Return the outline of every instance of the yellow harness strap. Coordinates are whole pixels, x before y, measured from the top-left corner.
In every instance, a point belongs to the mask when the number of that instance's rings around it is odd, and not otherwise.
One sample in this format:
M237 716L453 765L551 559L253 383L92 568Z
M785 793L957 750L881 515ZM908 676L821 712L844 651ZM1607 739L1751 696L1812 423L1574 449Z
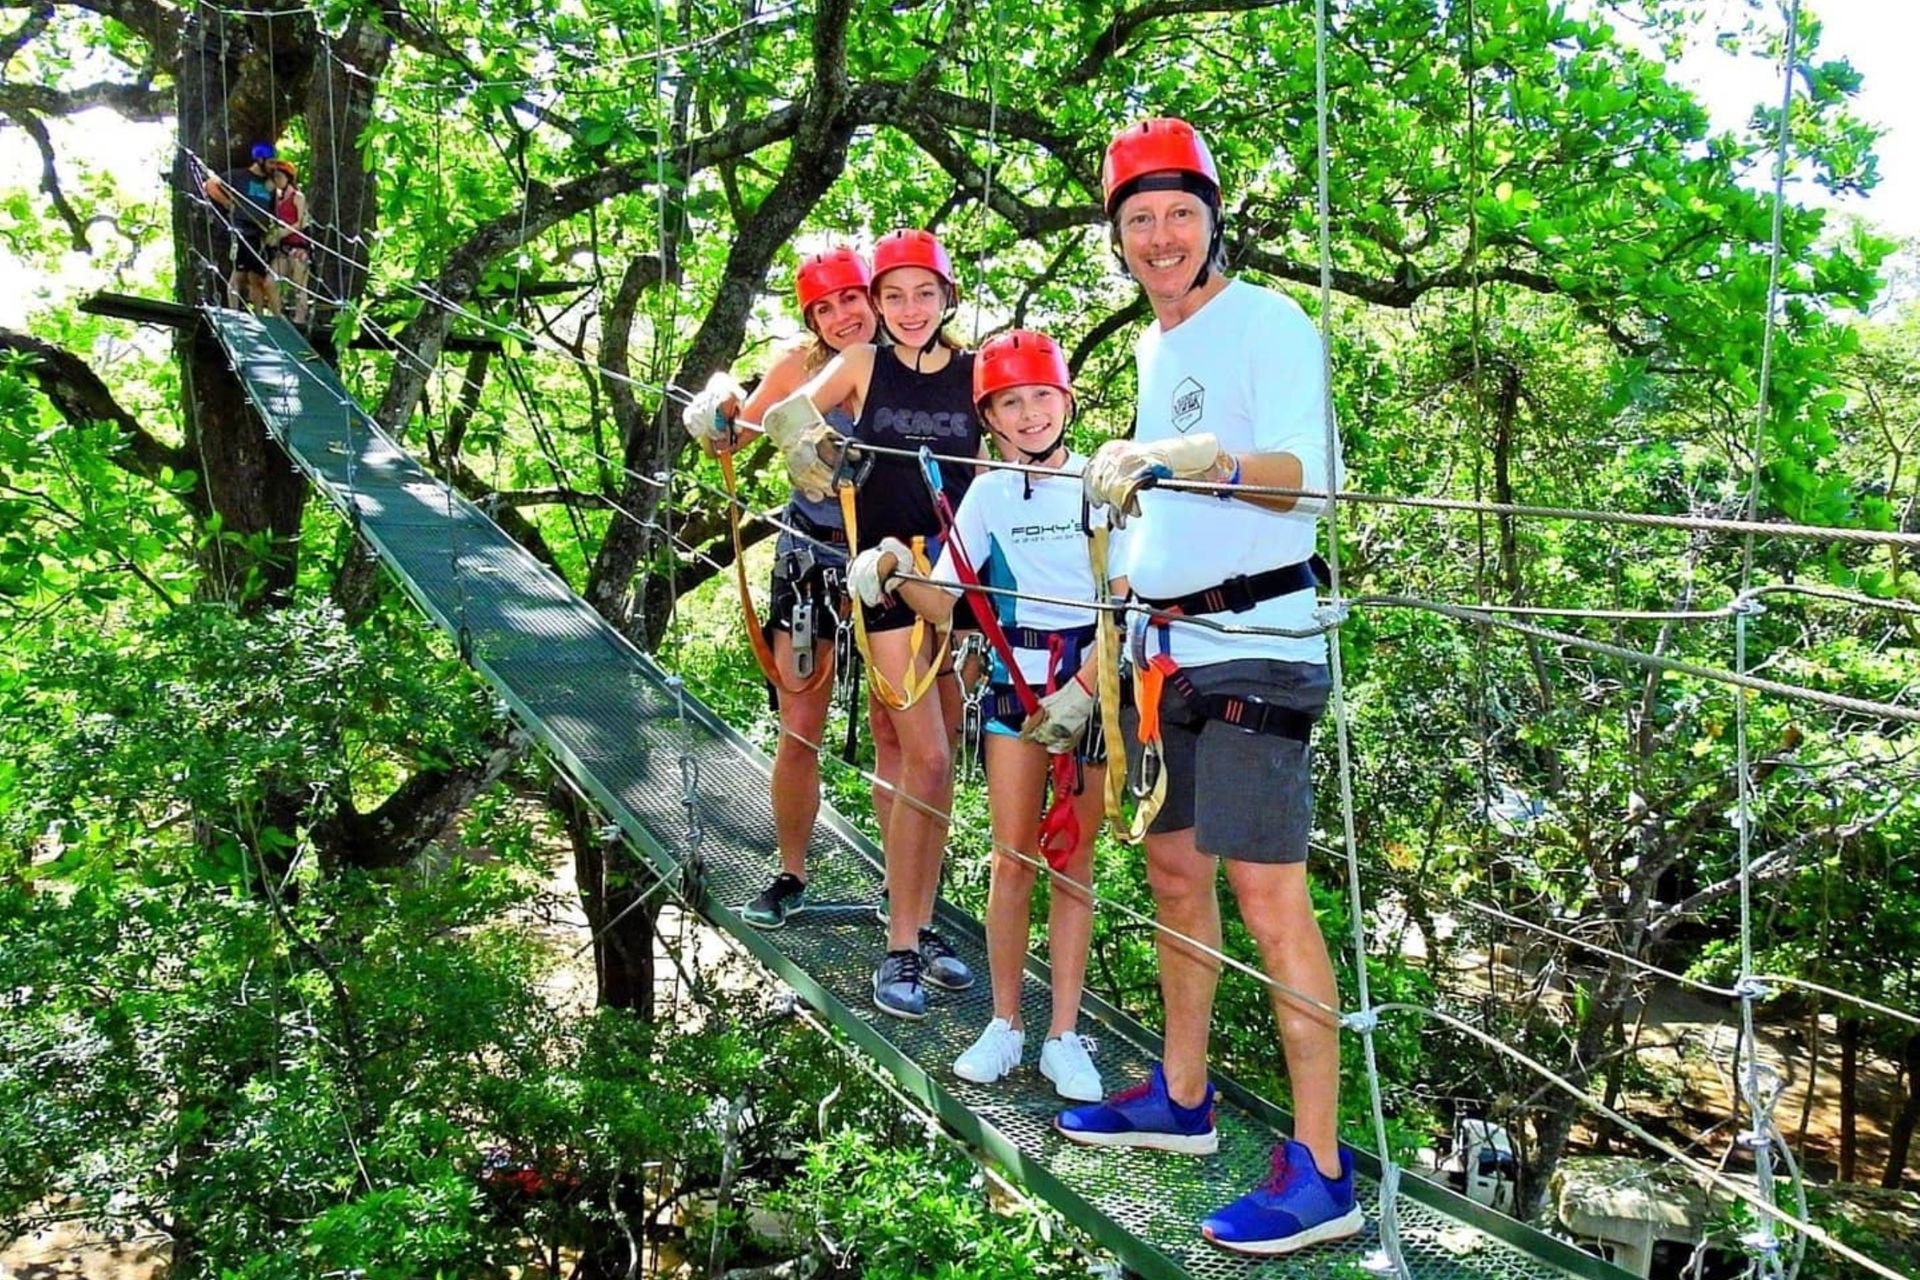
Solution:
M790 695L806 694L824 686L834 675L833 659L817 664L812 675L796 684L789 683L780 671L776 657L767 640L753 602L746 572L744 547L740 525L736 478L731 450L723 450L717 455L728 500L727 516L734 554L734 567L739 599L751 648L765 679L779 690Z
M1131 821L1126 816L1125 805L1129 790L1126 746L1121 716L1119 628L1112 610L1108 570L1108 527L1098 526L1090 533L1090 557L1097 605L1096 626L1101 717L1109 764L1105 776L1104 797L1109 829L1125 844L1139 845L1165 801L1167 786L1162 760L1158 708L1161 680L1144 678L1145 673L1135 672L1135 698L1140 717L1142 791L1134 791L1138 803Z
M868 670L871 689L883 704L895 710L905 710L915 705L937 682L946 659L949 640L949 630L941 627L937 645L924 670L916 673L915 659L925 638L926 619L916 615L910 635L910 647L904 692L894 686L874 661L861 602L857 598L852 602L855 642ZM855 488L844 482L838 490L848 541L849 564L858 553L858 539ZM931 566L926 558L924 537L916 536L911 541L914 572L921 577L931 576Z

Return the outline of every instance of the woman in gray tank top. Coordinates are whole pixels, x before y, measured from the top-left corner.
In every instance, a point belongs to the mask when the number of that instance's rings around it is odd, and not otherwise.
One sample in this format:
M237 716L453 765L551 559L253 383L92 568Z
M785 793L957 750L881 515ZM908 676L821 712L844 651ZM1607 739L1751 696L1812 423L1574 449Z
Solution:
M783 685L772 687L781 726L771 777L771 802L781 867L764 890L742 908L742 918L759 928L777 928L806 907L806 853L820 804L818 749L834 691L831 679L797 692L809 673L833 661L833 642L839 614L847 541L838 504L831 499L813 500L795 490L784 512L770 590L771 610L766 627ZM842 350L872 343L878 322L868 291L872 269L853 249L837 247L804 257L794 279L797 303L811 336L785 349L749 396L726 374L719 374L684 412L689 432L709 450L738 446L760 433L756 425L765 409L795 391ZM826 417L843 430L851 430L855 418L847 406L833 406ZM809 663L803 664L795 648L795 628L811 635ZM882 718L874 714L877 744Z

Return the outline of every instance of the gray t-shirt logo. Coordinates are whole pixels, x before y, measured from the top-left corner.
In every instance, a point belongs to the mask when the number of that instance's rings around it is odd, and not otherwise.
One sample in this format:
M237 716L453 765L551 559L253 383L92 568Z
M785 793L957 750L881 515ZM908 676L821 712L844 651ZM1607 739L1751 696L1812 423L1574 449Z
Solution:
M1194 378L1189 377L1182 380L1174 389L1171 422L1176 431L1184 434L1200 421L1204 408L1204 389Z

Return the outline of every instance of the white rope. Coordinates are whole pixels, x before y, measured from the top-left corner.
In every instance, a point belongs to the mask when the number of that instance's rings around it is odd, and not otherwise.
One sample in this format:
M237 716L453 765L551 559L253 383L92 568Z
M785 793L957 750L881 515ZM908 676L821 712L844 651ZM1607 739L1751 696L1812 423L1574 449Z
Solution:
M1775 1203L1773 1160L1778 1088L1763 1088L1755 1003L1765 990L1753 980L1752 831L1755 815L1746 691L1735 688L1737 799L1736 819L1739 862L1740 980L1736 983L1746 1072L1736 1096L1745 1103L1752 1123L1738 1138L1752 1153L1757 1196L1770 1209ZM1758 511L1775 334L1779 302L1785 190L1797 41L1799 0L1788 0L1782 64L1782 90L1774 162L1769 277L1763 320L1762 350L1749 455L1750 477L1746 505L1747 520L1754 521ZM1752 1252L1751 1274L1763 1280L1779 1280L1787 1271L1771 1215L1763 1214L1742 1241ZM1750 601L1734 617L1735 673L1744 677L1748 668L1748 622L1761 608ZM1755 537L1749 532L1743 543L1740 584L1743 593L1752 589Z
M1372 1002L1368 964L1369 947L1365 897L1361 883L1352 778L1352 757L1341 640L1337 631L1327 638L1331 686L1328 716L1335 734L1342 834L1352 932L1354 982L1359 1008L1343 1025L1360 1033L1377 1157L1384 1174L1379 1183L1379 1236L1383 1258L1370 1260L1370 1270L1384 1262L1400 1280L1412 1280L1397 1234L1397 1170L1388 1136L1375 1040L1378 1018ZM1332 270L1331 249L1329 99L1327 84L1327 43L1329 23L1326 0L1315 0L1316 219L1319 260L1319 345L1326 481L1329 490L1337 490L1341 456L1332 379ZM1326 503L1326 529L1329 607L1335 617L1342 617L1340 503L1336 495Z

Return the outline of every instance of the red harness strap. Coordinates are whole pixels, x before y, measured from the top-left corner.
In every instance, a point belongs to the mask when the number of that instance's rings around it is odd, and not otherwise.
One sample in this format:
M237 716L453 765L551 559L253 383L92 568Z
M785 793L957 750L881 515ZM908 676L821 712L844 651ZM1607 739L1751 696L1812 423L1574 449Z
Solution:
M1014 650L1000 626L991 596L985 592L958 533L952 508L945 495L937 467L929 449L921 449L921 469L931 493L958 579L969 597L978 602L974 612L983 634L1008 669L1009 680L1028 717L1040 710L1040 699L1022 677ZM1074 752L1050 754L1051 803L1039 823L1038 842L1039 851L1054 870L1065 870L1079 844L1082 830L1073 804L1083 785L1078 761ZM1058 667L1057 654L1050 654L1048 692L1053 692L1053 671Z

